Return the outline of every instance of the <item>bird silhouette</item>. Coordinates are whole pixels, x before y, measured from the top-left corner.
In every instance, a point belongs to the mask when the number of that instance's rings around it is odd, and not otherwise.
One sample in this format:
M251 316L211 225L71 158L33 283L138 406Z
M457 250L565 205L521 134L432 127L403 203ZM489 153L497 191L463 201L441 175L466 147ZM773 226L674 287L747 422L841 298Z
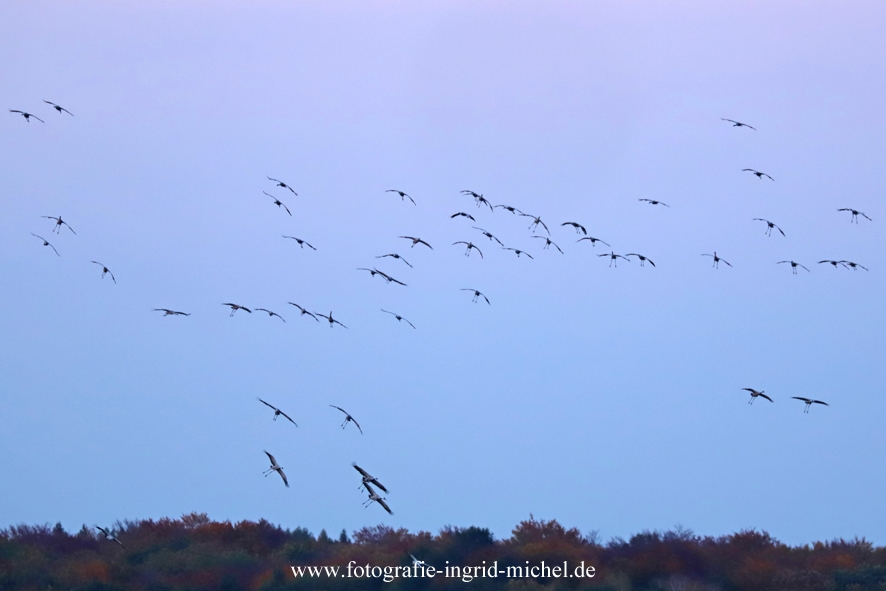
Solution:
M414 329L416 328L410 321L395 313L382 309L381 310L381 311L392 315L399 321L404 321L408 324Z
M860 211L850 208L841 208L837 211L846 211L851 212L851 216L850 223L854 222L854 223L858 224L858 216L860 215L872 222L871 217L869 217L864 213Z
M778 226L772 222L766 219L760 218L753 218L753 221L764 221L767 225L767 229L765 233L766 235L770 236L773 228L778 230L782 235L782 236L786 236L782 229Z
M393 189L389 190L384 191L386 192L393 192L398 193L401 197L401 201L405 201L405 198L409 198L411 202L415 205L416 205L415 201L414 200L411 196L404 192L399 190Z
M532 238L544 239L546 241L543 249L548 249L552 244L562 255L563 253L561 248L548 237L543 236L539 236L535 235L537 236L532 236Z
M761 397L766 399L770 401L770 402L774 402L770 397L764 394L764 391L757 391L751 388L741 388L749 392L750 392L751 397L748 404L752 404L757 397Z
M770 179L774 181L774 178L769 175L769 174L762 172L754 170L755 169L745 168L747 169L742 169L742 171L747 171L751 172L755 175L760 179L762 179L764 175L765 176Z
M341 426L343 430L347 426L348 422L353 422L360 432L363 435L362 429L357 421L346 411L342 408L335 405L330 404L330 406L339 410L345 414L345 419Z
M502 246L504 246L502 242L496 237L487 231L481 228L474 226L471 227L475 229L476 229L482 233L485 236L490 239L490 241L494 240L500 244Z
M471 249L475 249L480 254L481 258L484 258L481 250L475 245L470 242L462 241L458 241L453 243L453 245L462 244L466 245L465 256L469 256Z
M757 129L747 124L733 120L724 118L720 119L726 121L733 123L733 127L747 127L753 130Z
M101 263L93 260L91 262L98 265L102 267L102 273L101 278L103 278L107 274L111 276L114 283L116 284L116 280L112 272L105 266Z
M316 315L308 311L304 308L299 305L292 302L288 302L289 304L294 306L300 310L300 315L307 315L319 322L318 317L317 319Z
M803 397L797 397L795 396L791 398L796 399L803 401L805 404L804 413L808 413L810 408L812 404L819 404L829 406L829 404L825 402L818 400L811 399Z
M717 254L715 250L713 254L707 254L705 253L700 256L709 256L713 258L713 267L717 269L720 261L726 264L730 267L733 267L729 262L721 258Z
M638 257L641 267L645 266L645 262L649 262L654 268L656 266L652 260L645 256L635 253L627 253L625 256L627 257L634 256Z
M580 241L586 240L590 241L592 245L592 247L596 247L596 242L600 242L608 247L612 246L608 243L598 238L587 236L577 240L577 242L582 242Z
M302 249L306 246L316 251L317 249L309 243L302 239L293 236L283 235L284 238L289 239L295 240Z
M797 273L797 267L801 267L809 272L808 268L801 264L791 260L784 260L776 263L777 264L789 263L792 269L792 273L796 275Z
M288 480L281 466L279 466L274 456L265 450L264 452L270 460L271 464L270 468L264 472L265 476L269 475L273 472L277 472L283 480L286 487L289 487Z
M534 257L528 253L519 249L508 247L502 247L503 249L508 250L515 252L518 258L522 255L526 255L529 258L534 260Z
M231 307L231 311L229 316L234 316L235 312L241 309L251 314L252 310L244 306L238 304L230 303L224 303L221 305L225 305Z
M474 217L464 212L458 212L450 216L450 218L453 219L457 217L464 217L469 219L472 221L476 221Z
M330 328L334 328L334 324L338 324L346 329L349 328L339 321L333 318L331 310L329 315L317 313L317 316L322 317L328 320Z
M275 186L277 186L290 190L293 194L297 196L298 195L291 186L288 185L282 181L273 178L268 176L267 178L272 181L278 184Z
M31 233L31 235L39 238L39 239L43 241L43 246L48 246L52 248L55 253L59 256L61 256L60 255L54 246L50 243L44 238L40 236L33 233Z
M529 217L533 219L533 221L528 229L535 231L540 224L544 228L549 235L550 236L549 230L545 223L541 220L540 216L534 216L529 214L521 213L520 216Z
M64 108L52 102L48 101L44 99L43 102L48 104L50 105L61 114L63 112L65 112L72 116L74 115L71 112Z
M412 241L411 249L417 244L422 244L433 250L430 244L420 238L409 236L398 236L401 238L407 239Z
M867 268L857 263L846 260L842 260L838 262L842 263L845 266L847 266L853 270L857 270L857 268L860 268L866 271L870 271Z
M67 226L70 231L76 235L76 233L71 227L68 223L62 220L61 216L56 217L54 216L40 216L44 218L55 220L55 224L52 231L56 233L60 233L60 228L62 225Z
M290 216L292 216L291 212L288 208L284 203L274 196L270 194L265 191L263 191L264 194L271 198L278 207L282 207Z
M392 511L385 501L386 499L377 494L372 488L368 481L363 484L369 495L368 500L364 502L364 505L368 507L373 501L376 502L386 510L389 514L393 515Z
M25 119L28 122L30 122L30 118L32 117L37 120L43 123L45 123L43 120L36 116L30 113L18 110L16 110L10 109L10 112L15 113L21 114Z
M491 304L487 296L486 296L481 292L477 290L470 288L461 288L462 291L468 291L473 292L473 297L472 301L475 303L478 302L478 297L483 297L487 304L491 306Z
M817 264L828 263L830 264L836 269L838 265L841 265L847 268L849 267L842 262L843 261L829 260L822 260L817 262L819 263Z
M612 252L608 254L600 254L596 256L601 257L609 257L610 259L609 267L613 266L617 267L617 258L621 258L627 261L630 261L625 256L616 254Z
M374 257L377 258L382 258L389 257L403 261L406 264L411 268L413 267L407 260L400 255L395 253L388 253L390 254L381 255Z
M269 314L269 317L273 317L275 316L282 320L282 321L286 322L284 318L277 313L264 308L256 308L256 311L263 311Z
M641 198L637 200L643 202L647 202L652 205L662 205L669 208L671 207L667 204L663 202L655 200L645 198Z
M260 398L258 398L259 401L271 408L275 411L274 414L273 420L276 421L278 416L283 416L291 422L297 427L298 427L294 420L285 413L276 407L267 402Z
M565 222L560 225L563 226L569 225L574 227L577 233L587 235L587 232L584 226L578 223L574 222Z
M352 463L352 466L361 474L362 478L362 485L366 485L367 483L371 483L378 487L378 488L386 493L389 492L378 480L377 478L372 476L367 472L356 464L357 463Z
M509 212L513 214L525 215L522 211L517 208L511 206L505 205L501 204L503 205L496 205L493 207L498 208L502 208Z
M189 316L192 314L173 310L160 308L161 309L155 309L152 311L159 311L164 312L164 316L177 315L185 316Z

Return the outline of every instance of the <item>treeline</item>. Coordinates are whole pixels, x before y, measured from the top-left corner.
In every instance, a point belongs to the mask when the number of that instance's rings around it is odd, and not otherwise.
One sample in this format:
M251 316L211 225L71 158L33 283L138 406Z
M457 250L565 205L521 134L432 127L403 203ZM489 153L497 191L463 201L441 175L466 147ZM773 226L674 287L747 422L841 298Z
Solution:
M119 543L88 526L71 535L61 527L19 525L0 531L0 591L183 591L214 590L229 591L405 589L517 590L546 589L733 591L886 591L886 549L862 540L821 542L801 547L786 546L764 532L751 530L720 537L703 537L686 530L640 533L627 540L617 538L602 544L595 534L584 536L575 528L566 529L557 522L531 519L519 523L508 539L496 540L488 529L446 527L436 535L378 526L330 537L324 530L315 536L305 529L285 530L267 522L213 522L204 514L191 514L175 519L118 522L110 533ZM499 567L568 563L571 568L582 563L596 568L594 578L477 577L470 581L438 575L433 578L342 578L343 571L352 560L356 566L412 566L411 554L440 571L448 565L463 567L497 563ZM340 566L340 577L294 577L290 566Z

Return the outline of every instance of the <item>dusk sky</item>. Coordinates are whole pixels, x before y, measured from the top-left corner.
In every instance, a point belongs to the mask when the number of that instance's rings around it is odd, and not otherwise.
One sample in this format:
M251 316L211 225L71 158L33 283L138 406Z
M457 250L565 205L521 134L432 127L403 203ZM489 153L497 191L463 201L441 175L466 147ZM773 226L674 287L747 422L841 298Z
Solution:
M884 354L886 131L886 4L866 2L506 2L21 2L5 5L0 26L2 116L0 124L0 526L61 522L67 529L203 511L216 520L265 520L333 535L379 524L437 533L443 526L480 526L503 538L529 513L608 538L679 525L709 536L755 527L791 544L858 536L886 544L883 508L886 404ZM478 206L465 189L542 218L563 255L530 228L531 218ZM380 479L393 515L366 500L353 461ZM316 322L286 302L337 318L349 328ZM610 269L607 253L642 253L656 265L620 260ZM270 474L264 449L276 456L292 487ZM481 227L533 259L502 249L471 226ZM277 420L258 396L286 411L299 425ZM571 220L611 246L579 240ZM357 268L375 267L408 285L387 282ZM854 261L869 271L817 263L825 259ZM747 386L773 397L748 405ZM806 413L796 396L827 401ZM481 290L492 304L474 303L465 288ZM330 405L342 406L361 423L358 430ZM412 246L401 235L421 237L434 247ZM456 241L472 241L484 254L466 252ZM306 240L318 249L301 248L284 234ZM298 196L268 180L269 175L290 184ZM225 301L250 307L231 316ZM865 212L856 225L843 207ZM165 317L155 307L191 313ZM62 216L69 229L40 216ZM730 267L702 255L716 252ZM262 192L282 200L291 216ZM414 204L387 189L405 190Z

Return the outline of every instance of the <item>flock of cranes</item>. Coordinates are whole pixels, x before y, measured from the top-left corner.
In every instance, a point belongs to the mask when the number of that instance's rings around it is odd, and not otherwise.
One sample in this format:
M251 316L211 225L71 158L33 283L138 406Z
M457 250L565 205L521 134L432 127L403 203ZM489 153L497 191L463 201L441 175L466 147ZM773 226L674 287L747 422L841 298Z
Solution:
M511 214L517 219L528 218L532 241L545 240L540 250L545 251L553 247L561 254L565 254L561 246L554 241L549 227L540 215L531 214L511 205L491 203L484 195L473 190L461 190L460 194L473 199L476 206L486 216L498 209ZM361 488L367 493L366 506L376 503L391 515L391 510L386 501L374 488L388 494L388 489L374 477L354 462L353 466L361 476ZM507 246L491 232L478 225L470 226L487 240L492 248L513 252L516 258L534 259L533 255L519 248ZM600 253L596 257L608 259L609 267L617 267L619 259L629 263L634 256L642 268L648 262L653 269L657 266L648 255L632 252L620 255L612 249L609 253ZM579 237L574 243L589 242L593 248L598 242L611 249L611 244L597 237L588 235L587 226L575 221L566 221L559 224L561 228L571 227ZM323 317L331 328L338 326L347 329L346 325L334 317L332 311L326 314L310 310L289 300L288 304L296 308L300 316L307 316L318 322ZM286 319L280 314L268 308L260 307L251 308L239 303L225 302L220 305L229 307L230 318L241 310L251 315L253 311L265 312L271 318L276 317L285 323ZM466 239L453 241L451 246L464 246L464 257L470 257L475 251L481 260L487 258L479 245L469 235ZM357 271L366 271L373 277L384 279L385 283L406 287L408 284L375 267L358 267ZM277 472L287 488L289 482L284 470L272 453L263 450L271 464L264 472L265 477ZM51 232L61 237L63 225L73 236L78 234L61 216L40 216L53 221ZM429 241L419 236L399 235L399 239L408 241L411 250L420 245L433 252L434 248ZM867 268L855 262L843 259L825 259L817 262L854 270ZM298 428L296 421L288 413L259 397L260 402L274 411L273 420L281 416ZM756 217L751 220L766 224L765 236L771 237L774 229L784 238L785 233L780 226L765 218ZM490 297L474 287L463 287L458 290L471 293L473 303L478 303L481 299L491 306ZM329 404L345 416L340 428L345 429L351 422L363 434L362 427L350 413L341 407ZM853 208L843 207L836 211L850 213L850 223L859 224L859 217L872 221L866 213ZM279 209L293 217L290 207L279 198L263 189L262 193ZM398 252L375 255L376 259L400 261L410 269L414 266ZM751 388L741 388L750 394L749 405L759 398L774 402L764 391ZM712 258L712 265L716 270L721 262L730 268L734 265L718 255L717 250L700 256ZM401 189L387 189L384 193L394 193L404 202L408 199L412 205L418 206L416 199ZM283 239L295 241L301 249L318 250L303 238L283 234ZM399 323L405 323L415 330L416 325L398 313L381 307L381 312L392 316ZM805 404L804 413L808 413L813 404L828 406L824 401L804 397L792 396ZM166 316L190 316L192 313L162 307L152 309ZM268 176L269 181L297 197L298 193L287 182ZM811 273L808 267L793 260L780 260L776 264L789 264L794 275L799 268ZM117 284L115 274L101 262L92 259L90 262L101 267L101 279L108 275ZM44 120L27 111L10 109L11 113L21 115L27 123L33 118L45 124ZM463 218L474 223L481 223L471 214L460 211L450 214L449 219ZM657 199L639 198L638 202L671 209L671 205ZM774 182L774 178L767 173L746 167L742 172L750 172L761 180L765 177ZM62 256L58 249L41 235L31 233L58 256ZM109 530L96 526L106 539L123 545ZM722 118L734 127L743 127L756 131L755 127L735 120ZM59 113L66 113L73 116L68 110L54 103L43 100ZM414 557L416 563L425 564Z

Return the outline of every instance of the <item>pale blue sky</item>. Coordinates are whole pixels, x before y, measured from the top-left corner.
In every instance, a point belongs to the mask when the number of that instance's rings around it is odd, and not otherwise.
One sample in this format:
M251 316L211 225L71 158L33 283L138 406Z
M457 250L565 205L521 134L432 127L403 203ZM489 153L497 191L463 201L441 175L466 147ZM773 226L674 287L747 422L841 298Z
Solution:
M792 544L857 535L886 544L886 525L870 518L881 511L884 478L883 252L885 8L871 2L557 2L302 2L125 4L42 2L6 6L0 28L2 107L34 112L45 124L5 112L0 123L0 391L0 525L61 521L67 527L205 511L214 519L257 519L333 532L381 523L412 530L477 525L504 536L529 513L609 537L680 525L715 536L754 526ZM528 219L477 208L463 188L542 217L564 256L531 238ZM579 221L617 253L642 252L658 267L622 262L614 269L564 221ZM354 460L386 484L393 517L374 506L364 510ZM288 300L342 320L349 331L300 318ZM277 457L293 487L263 477L265 448ZM228 315L227 301L279 311L286 323L260 313ZM470 225L484 227L534 261L497 248ZM300 427L275 422L259 396L292 415ZM389 285L355 268L376 266L409 285ZM42 215L62 216L78 232L55 235ZM345 407L366 431L340 430L341 415L328 404ZM856 260L870 273L815 264L830 258ZM762 389L776 400L748 405L743 387ZM773 220L788 235L767 237L755 216ZM841 206L863 210L875 221L850 224ZM457 240L473 240L486 255L465 258ZM807 415L795 395L828 400ZM493 305L473 304L464 286L483 290ZM714 269L704 254L715 251L735 267ZM435 248L409 247L402 234L424 237ZM266 181L268 174L293 185L298 198ZM305 238L319 250L301 250L282 234ZM193 313L168 319L150 310L162 307ZM287 217L261 191L277 195L293 212ZM118 278L113 285L90 260L102 261ZM384 190L393 187L410 192L417 207ZM379 308L397 311L418 327L399 324ZM29 233L49 238L62 255L57 257ZM375 257L397 251L415 266ZM733 128L720 117L747 122L758 130ZM742 168L762 169L777 180L757 179ZM75 114L58 114L41 100L55 101ZM785 258L811 268L792 276ZM665 201L670 209L641 204L639 197ZM448 216L468 211L478 223Z

